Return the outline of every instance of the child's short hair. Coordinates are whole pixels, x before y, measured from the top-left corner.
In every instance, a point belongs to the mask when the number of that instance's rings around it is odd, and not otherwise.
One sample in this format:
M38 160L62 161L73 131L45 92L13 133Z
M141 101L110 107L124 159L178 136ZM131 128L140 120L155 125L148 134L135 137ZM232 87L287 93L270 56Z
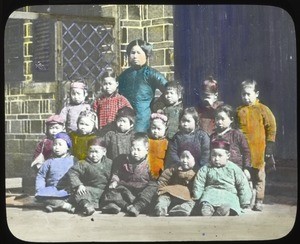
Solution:
M199 115L195 107L188 107L184 109L183 109L180 115L179 120L181 120L183 116L188 114L192 116L195 121L195 125L197 129L199 125Z
M119 109L117 112L115 119L116 121L122 117L124 117L128 118L132 125L133 124L135 123L135 118L136 114L134 110L131 108L126 106L124 107Z
M81 111L79 115L77 121L77 125L81 119L87 117L94 123L94 129L98 129L98 117L96 113L88 109Z
M245 88L246 87L251 87L253 88L255 92L259 90L258 87L258 85L256 81L251 79L248 79L244 80L241 84L241 89Z
M227 151L230 151L230 144L228 140L221 138L217 138L219 139L212 140L211 143L211 150L216 149L223 149Z
M149 138L147 134L148 133L140 132L136 132L131 139L131 144L136 141L142 141L144 143L145 147L148 147L149 145Z
M166 87L165 91L167 91L168 88L174 88L176 91L179 97L182 98L183 94L183 88L180 84L179 82L174 80L175 81L171 81L166 84L165 89Z
M85 91L87 90L87 86L86 85L82 79L77 80L73 81L72 81L70 85L70 92L73 88L77 88L82 89Z
M217 108L215 112L215 116L221 112L223 112L227 114L227 116L233 120L233 124L236 120L236 112L233 108L233 107L227 104L225 104Z
M105 142L102 138L97 137L95 138L94 138L88 141L88 147L93 146L100 146L106 148L106 146L107 146Z
M106 69L102 75L102 80L103 82L104 78L110 77L115 78L117 77L117 75L115 71L111 69Z
M207 93L218 93L218 82L215 80L214 80L212 76L210 76L205 80L203 82L201 88L202 88L202 92Z

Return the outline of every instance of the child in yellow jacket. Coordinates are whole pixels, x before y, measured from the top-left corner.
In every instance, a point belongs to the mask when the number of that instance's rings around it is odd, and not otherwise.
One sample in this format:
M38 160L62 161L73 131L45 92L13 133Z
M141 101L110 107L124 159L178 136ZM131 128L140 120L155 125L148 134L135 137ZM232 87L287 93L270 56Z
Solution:
M275 118L271 110L266 106L259 102L258 98L259 92L257 88L257 82L253 80L246 80L241 83L241 94L243 105L237 108L237 115L239 128L245 135L249 145L251 157L251 162L253 170L253 176L252 176L254 187L256 191L256 201L253 210L262 211L265 188L265 166L269 168L275 169L275 163L273 159L273 154L276 132L277 131Z

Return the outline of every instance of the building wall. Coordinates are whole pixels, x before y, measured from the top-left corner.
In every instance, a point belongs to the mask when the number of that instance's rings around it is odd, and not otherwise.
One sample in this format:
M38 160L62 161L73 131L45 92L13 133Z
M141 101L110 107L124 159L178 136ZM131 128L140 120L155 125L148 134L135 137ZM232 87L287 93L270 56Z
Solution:
M58 92L56 81L51 82L35 83L34 78L31 74L30 61L32 57L30 51L31 40L33 43L35 38L29 35L31 26L27 21L24 27L24 44L26 41L26 49L23 48L24 65L23 69L25 78L16 85L6 83L5 90L5 173L6 177L23 177L23 190L32 194L34 181L34 173L30 167L33 153L38 142L44 135L45 127L44 122L46 118L60 110L57 106ZM173 9L171 5L102 5L99 14L102 17L116 17L116 25L114 29L114 35L116 39L114 47L116 53L121 53L118 56L117 65L122 71L128 67L127 58L125 54L126 46L130 41L139 38L144 39L153 44L153 55L149 61L150 65L163 73L168 79L172 79L174 75L173 54Z

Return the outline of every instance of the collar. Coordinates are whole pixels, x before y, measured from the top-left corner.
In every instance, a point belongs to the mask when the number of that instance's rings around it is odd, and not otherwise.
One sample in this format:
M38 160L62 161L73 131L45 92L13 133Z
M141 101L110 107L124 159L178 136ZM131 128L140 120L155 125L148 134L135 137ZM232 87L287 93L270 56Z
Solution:
M223 131L219 133L217 131L217 135L220 136L224 135L225 134L233 128L229 127Z

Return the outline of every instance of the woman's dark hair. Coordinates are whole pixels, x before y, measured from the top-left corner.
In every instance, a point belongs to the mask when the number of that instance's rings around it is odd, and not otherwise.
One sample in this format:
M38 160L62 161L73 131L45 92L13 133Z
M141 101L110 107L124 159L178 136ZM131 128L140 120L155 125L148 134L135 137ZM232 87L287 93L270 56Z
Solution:
M136 39L136 40L131 41L128 45L126 49L126 52L129 57L132 48L137 45L141 47L141 48L145 53L147 57L150 57L152 52L152 48L153 48L151 44L145 41L140 39Z

